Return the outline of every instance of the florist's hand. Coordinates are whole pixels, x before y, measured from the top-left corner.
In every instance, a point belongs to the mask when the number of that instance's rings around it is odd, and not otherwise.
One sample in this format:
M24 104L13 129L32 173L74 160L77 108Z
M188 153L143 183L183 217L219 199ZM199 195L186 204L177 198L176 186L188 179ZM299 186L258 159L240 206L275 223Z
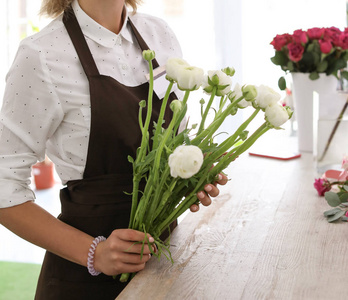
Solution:
M204 191L201 191L197 193L197 197L202 205L207 206L208 206L212 203L211 197L215 197L219 195L219 190L217 186L217 184L221 185L225 185L227 183L228 179L226 175L220 173L218 176L219 178L217 181L212 184L206 184L204 188ZM199 209L199 205L197 204L193 204L190 208L191 212L197 212Z
M147 242L145 242L142 259L141 257L142 243L145 237L145 233L130 229L118 229L113 231L107 240L99 243L96 249L94 263L94 268L99 271L107 275L117 275L123 273L130 273L137 272L144 269L146 263L151 257L149 248ZM148 234L147 234L149 242L154 243L154 239ZM153 244L152 248L155 249Z

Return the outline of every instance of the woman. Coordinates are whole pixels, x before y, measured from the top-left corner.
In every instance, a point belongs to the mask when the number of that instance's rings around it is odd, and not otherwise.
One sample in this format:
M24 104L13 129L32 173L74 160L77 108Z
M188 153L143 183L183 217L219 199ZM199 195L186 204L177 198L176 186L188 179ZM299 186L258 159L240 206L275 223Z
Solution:
M140 257L141 245L133 244L144 239L145 233L127 229L131 201L123 192L131 188L132 170L126 156L134 155L140 136L137 119L139 99L146 99L148 86L146 82L147 64L142 58L142 50L148 46L156 52L157 61L162 65L170 57L181 55L180 48L174 35L164 22L156 18L136 13L129 16L124 4L132 6L136 11L137 0L64 0L44 0L42 11L50 16L59 16L39 33L22 41L14 62L8 74L6 88L1 115L0 164L0 185L2 193L0 201L0 223L21 237L47 250L39 280L35 299L114 299L126 285L111 276L142 270L150 257L150 252L145 246L144 255ZM44 158L45 152L55 164L57 172L66 186L61 192L62 213L57 219L34 203L35 196L28 186L31 165ZM208 205L212 202L209 196L215 196L220 192L214 184L209 184L197 195L202 205ZM193 205L190 210L197 211L199 206ZM222 176L221 184L227 181ZM149 236L150 243L154 240Z

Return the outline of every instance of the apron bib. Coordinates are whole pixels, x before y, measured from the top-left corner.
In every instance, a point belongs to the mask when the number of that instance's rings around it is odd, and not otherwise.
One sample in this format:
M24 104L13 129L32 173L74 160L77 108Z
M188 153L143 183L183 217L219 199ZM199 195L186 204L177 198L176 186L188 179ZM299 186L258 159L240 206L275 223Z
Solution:
M149 83L134 87L125 86L109 76L100 75L72 8L64 13L63 21L76 50L89 82L91 107L91 117L90 134L86 164L83 179L69 181L66 188L61 190L60 195L62 211L58 218L62 221L94 237L101 235L108 237L114 229L128 228L131 205L131 197L123 192L132 192L132 166L126 157L130 155L135 158L136 150L139 146L141 141L141 133L138 122L139 100L147 99ZM118 275L115 279L104 274L97 276L91 276L85 267L66 260L47 251L42 266L35 298L37 300L46 300L115 299L127 283L121 283ZM157 120L159 114L161 102L154 93L152 122ZM128 20L135 36L142 50L148 49L148 47L130 20ZM172 114L168 105L165 116L165 120L171 120ZM153 60L154 68L158 67L158 62ZM171 100L176 97L172 93Z

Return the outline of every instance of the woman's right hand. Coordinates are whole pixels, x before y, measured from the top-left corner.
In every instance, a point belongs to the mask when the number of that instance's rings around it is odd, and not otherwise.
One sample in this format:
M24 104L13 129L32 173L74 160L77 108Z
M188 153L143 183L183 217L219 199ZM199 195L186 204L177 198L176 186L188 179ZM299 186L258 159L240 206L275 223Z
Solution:
M131 273L140 271L145 268L145 264L151 257L150 253L151 253L146 240L143 250L143 254L141 259L142 242L145 238L145 233L130 229L118 229L113 231L107 240L99 243L96 249L94 261L94 269L108 275L117 275L123 273ZM148 240L150 244L154 242L154 239L148 234ZM149 247L155 247L154 245Z

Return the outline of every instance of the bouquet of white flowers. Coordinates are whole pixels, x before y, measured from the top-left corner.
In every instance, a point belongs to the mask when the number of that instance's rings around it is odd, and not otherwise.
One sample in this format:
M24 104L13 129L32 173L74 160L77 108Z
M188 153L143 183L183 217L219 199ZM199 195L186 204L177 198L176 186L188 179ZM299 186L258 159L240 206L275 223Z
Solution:
M168 86L157 122L151 127L150 122L152 110L153 76L152 61L156 54L150 50L145 50L142 56L149 62L150 78L149 96L147 103L140 101L139 125L142 131L142 140L137 152L136 158L129 157L129 161L133 164L133 180L132 207L129 228L149 233L155 239L156 253L150 245L151 253L159 258L162 254L172 261L168 244L160 240L161 233L193 204L197 202L196 192L203 190L205 184L214 182L219 174L233 161L253 144L259 137L272 128L277 129L291 117L292 113L290 109L279 104L280 95L267 86L237 85L231 90L232 82L231 78L235 72L233 68L215 71L210 71L205 76L203 70L189 65L186 61L176 58L168 59L166 67ZM185 116L189 94L201 87L210 96L207 101L201 100L201 119L200 124L187 127L178 134L178 129ZM255 108L250 117L243 122L235 132L219 144L214 141L214 137L227 117L236 114L237 110L250 106ZM169 104L173 112L173 117L166 129L162 127L164 115L170 93L175 82L184 93L183 101L175 100ZM250 137L247 130L248 126L260 111L265 112L265 121ZM211 124L206 125L208 112L212 110L212 106L216 98L220 99ZM147 104L147 117L143 122L141 111ZM146 184L144 190L139 193L140 181L145 179ZM154 132L151 149L149 142L150 131ZM129 274L122 274L120 281L127 281Z

